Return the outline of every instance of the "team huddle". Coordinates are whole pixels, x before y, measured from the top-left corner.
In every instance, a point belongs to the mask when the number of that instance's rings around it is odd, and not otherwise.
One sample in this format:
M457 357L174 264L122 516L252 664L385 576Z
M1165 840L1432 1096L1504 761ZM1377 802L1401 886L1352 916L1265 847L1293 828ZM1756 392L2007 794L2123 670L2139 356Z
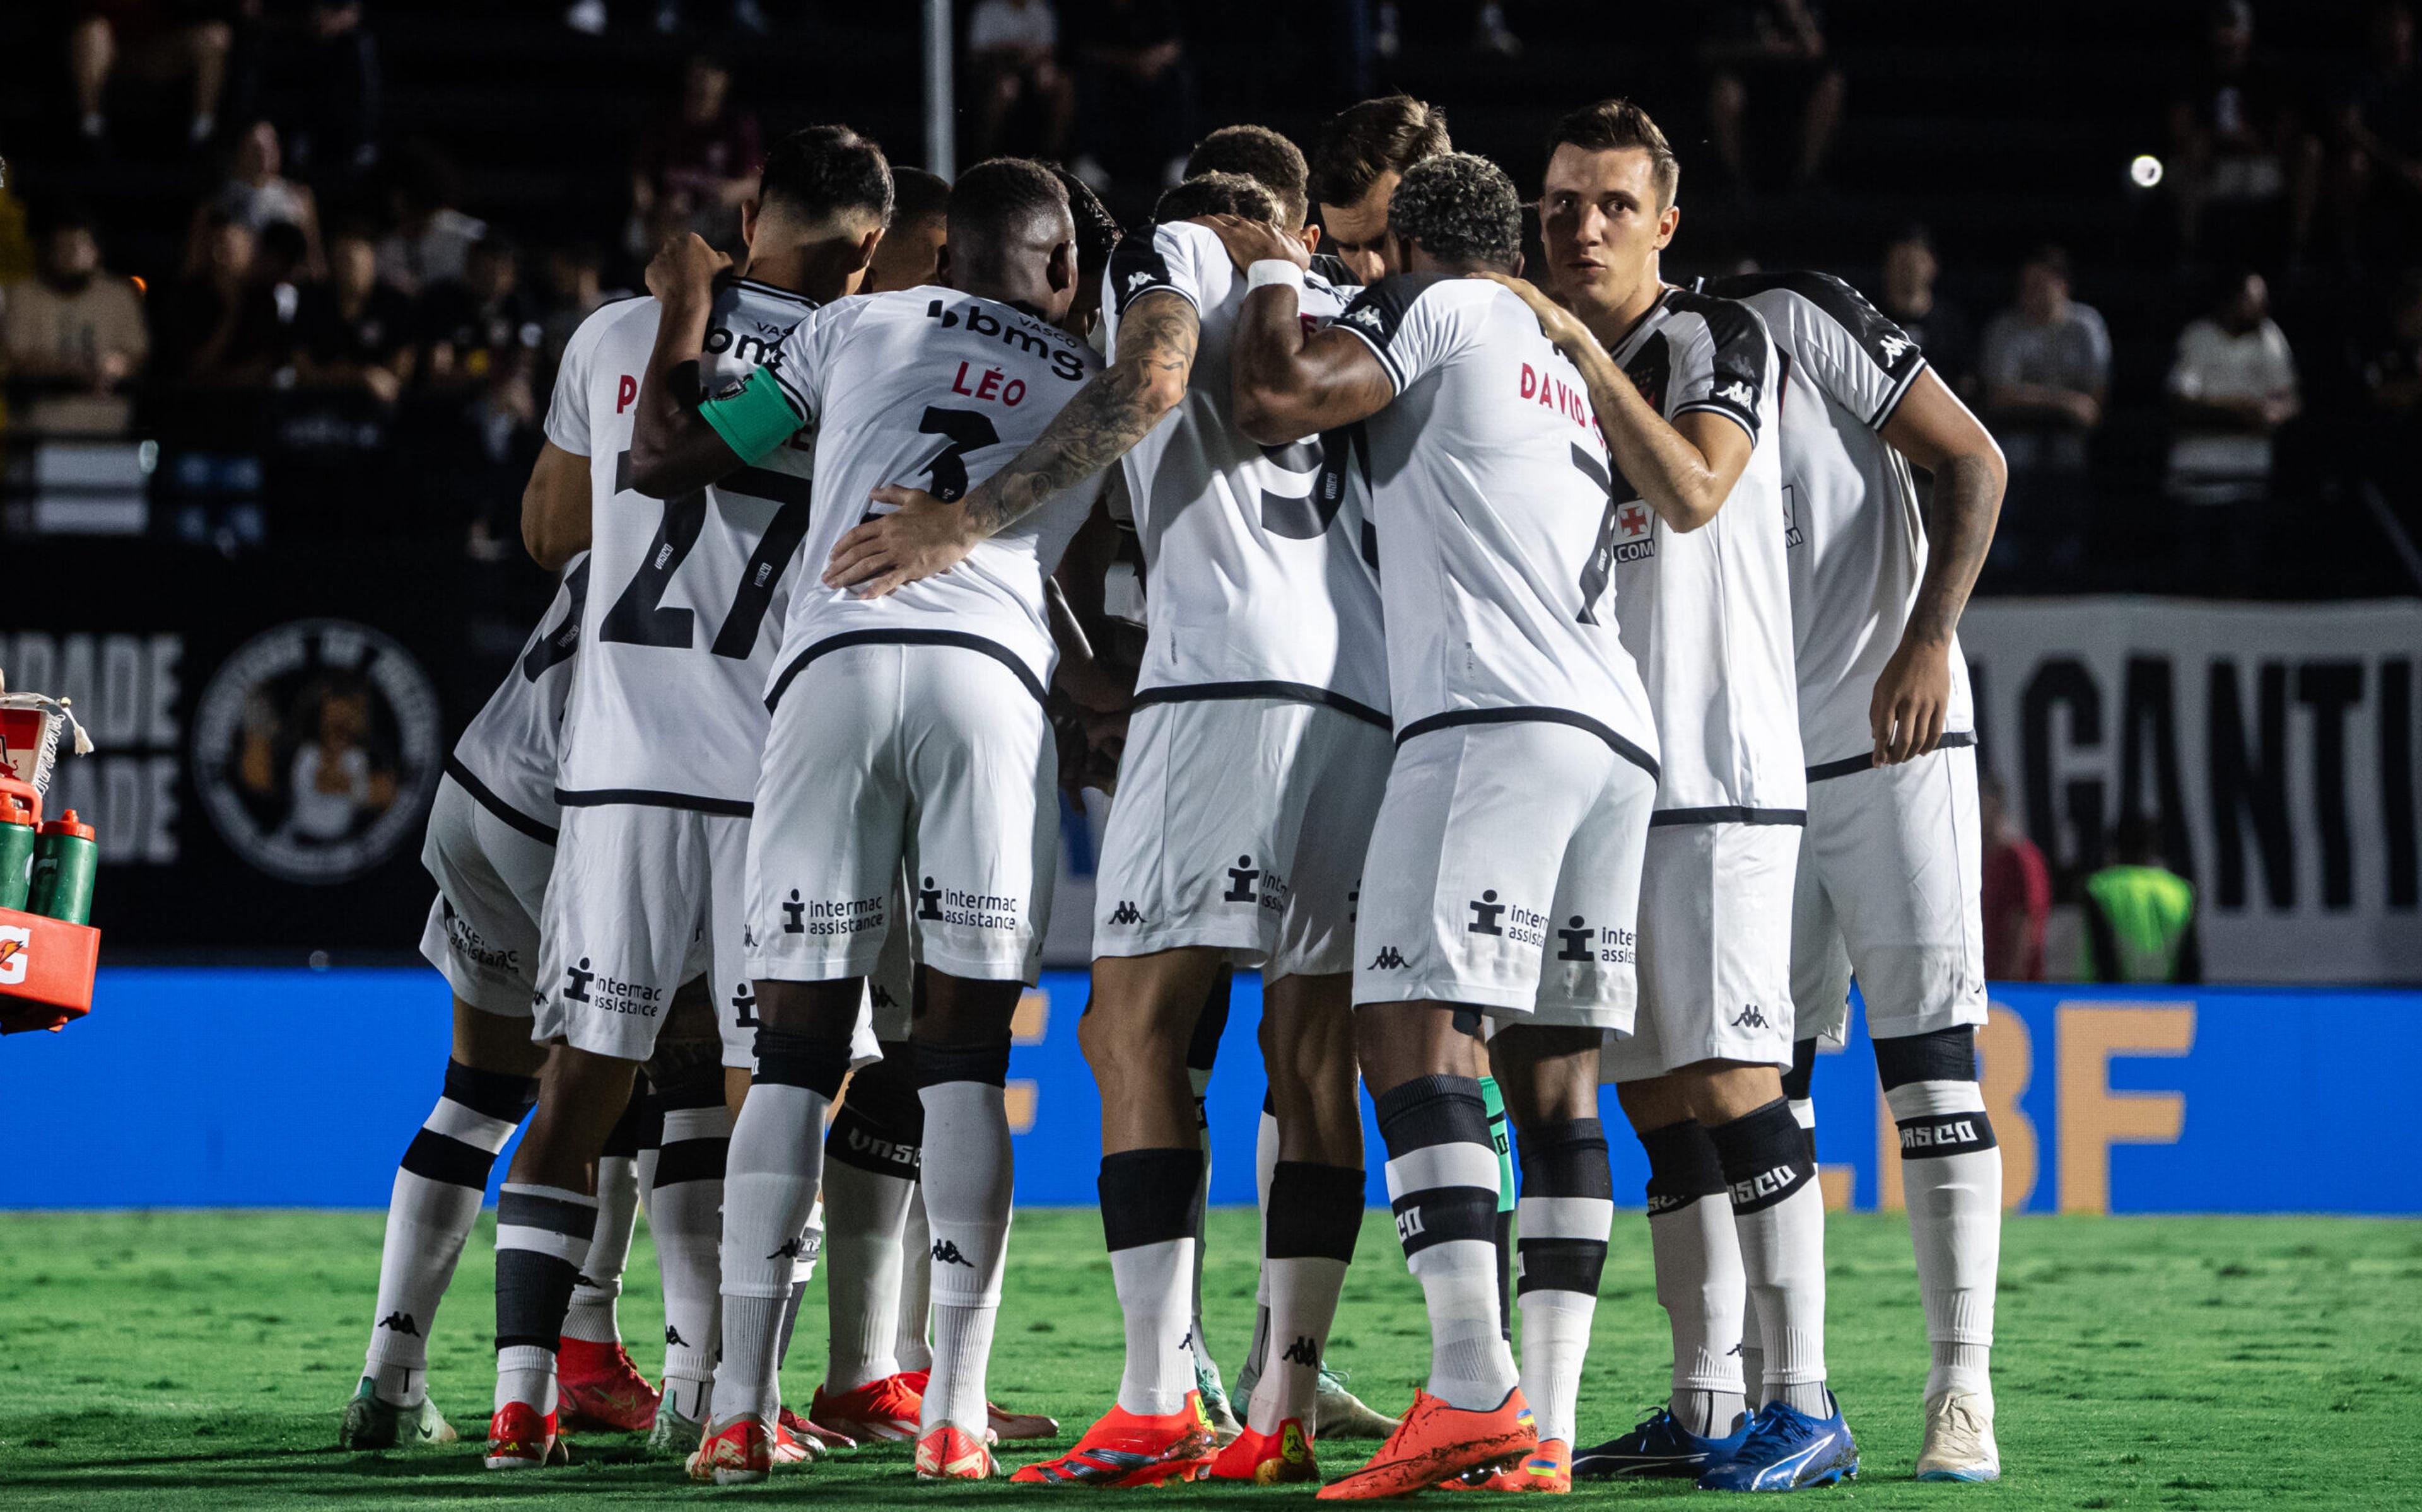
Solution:
M1997 1479L1989 1367L2001 1221L2001 1162L1978 1087L1974 1032L1985 1020L1974 729L1956 629L1999 511L2000 453L1904 333L1830 274L1740 275L1686 290L1659 274L1678 223L1676 159L1644 112L1610 100L1557 123L1535 205L1544 268L1523 279L1523 199L1500 167L1452 148L1438 111L1398 95L1343 112L1311 159L1262 127L1213 132L1145 226L1123 234L1081 182L1023 159L983 162L944 187L842 126L801 130L769 153L737 267L692 236L658 254L644 295L599 308L567 349L524 507L526 540L562 586L517 666L448 758L423 854L439 885L423 945L457 996L444 1092L396 1176L370 1354L341 1439L361 1448L455 1438L427 1397L427 1339L500 1148L528 1120L498 1198L493 1470L559 1463L570 1427L644 1429L699 1482L746 1483L862 1439L913 1440L919 1479L993 1477L1000 1442L1056 1436L1056 1422L995 1405L987 1373L1011 1230L1011 1020L1042 965L1065 781L1109 791L1081 1044L1102 1091L1102 1221L1126 1341L1114 1403L1070 1448L1008 1477L1046 1486L1317 1482L1326 1440L1385 1440L1320 1498L1570 1489L1576 1479L1680 1476L1719 1490L1787 1490L1855 1475L1859 1453L1824 1364L1824 1227L1808 1087L1818 1040L1842 1040L1855 974L1895 1120L1929 1344L1920 1479ZM1206 1162L1198 1101L1235 968L1264 977L1261 1309L1232 1397L1202 1338L1199 1277ZM1647 1227L1675 1349L1670 1400L1635 1428L1586 1446L1580 1391L1614 1208L1599 1088L1608 1083L1648 1155ZM1395 1229L1431 1324L1430 1375L1394 1420L1353 1398L1323 1356L1363 1217L1362 1091L1375 1100ZM643 1192L663 1272L667 1354L652 1387L623 1347L614 1307ZM831 1299L826 1372L802 1412L778 1384L808 1275L821 1262Z

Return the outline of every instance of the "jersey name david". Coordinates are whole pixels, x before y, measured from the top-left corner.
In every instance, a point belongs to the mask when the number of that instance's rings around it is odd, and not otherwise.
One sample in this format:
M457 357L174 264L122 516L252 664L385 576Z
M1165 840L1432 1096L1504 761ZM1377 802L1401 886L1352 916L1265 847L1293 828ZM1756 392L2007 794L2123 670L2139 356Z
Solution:
M1343 486L1344 437L1313 437L1284 446L1259 446L1237 430L1232 415L1231 365L1235 327L1248 289L1219 241L1207 227L1179 222L1131 235L1115 248L1105 275L1104 307L1112 340L1135 301L1159 292L1183 298L1199 313L1200 339L1185 399L1125 455L1122 467L1146 563L1147 648L1137 684L1140 694L1173 697L1219 696L1223 693L1309 697L1384 721L1389 703L1378 585L1363 554L1362 502ZM1311 273L1298 303L1303 319L1327 325L1345 303L1327 280Z
M770 704L813 648L841 635L866 641L980 641L1008 656L1040 698L1057 661L1046 616L1043 579L1056 567L1093 500L1090 485L1069 490L981 543L952 569L870 600L817 581L834 545L848 528L890 507L869 502L873 488L899 483L955 501L1029 445L1102 363L1080 340L1024 309L931 285L838 302L797 328L768 369L798 425L813 429L820 509L805 551L810 567L792 602L771 687L759 690Z
M573 678L590 578L590 555L584 551L567 565L557 593L501 684L464 731L445 767L483 806L512 826L552 843L561 810L556 795L559 760L559 735Z
M1375 350L1397 397L1361 426L1349 473L1371 497L1386 616L1388 662L1398 739L1445 725L1511 719L1547 719L1589 728L1628 757L1655 771L1657 738L1640 677L1615 629L1616 592L1601 545L1610 527L1609 458L1580 374L1545 338L1530 310L1510 290L1480 279L1393 277L1365 289L1337 322Z
M1753 441L1752 459L1712 521L1692 533L1675 533L1617 473L1612 542L1622 638L1640 664L1656 717L1663 759L1654 822L1797 822L1805 818L1805 780L1796 712L1790 593L1785 553L1780 447L1774 426L1780 375L1771 339L1756 314L1738 303L1669 288L1612 355L1666 419L1710 412L1743 429Z
M586 320L568 346L547 425L550 440L590 458L592 482L591 555L580 655L565 726L560 787L565 803L647 803L731 815L750 812L767 717L762 699L810 518L810 451L800 445L781 447L704 490L671 500L652 499L631 488L629 458L638 384L653 345L660 306L651 298L607 305ZM737 279L717 290L700 373L708 393L741 381L760 365L776 366L785 339L814 307L812 302L765 285Z
M1915 343L1849 286L1827 273L1788 273L1735 277L1713 286L1713 291L1747 304L1766 320L1788 374L1780 427L1802 741L1811 769L1865 761L1873 747L1869 712L1875 684L1900 642L1927 562L1928 546L1920 502L1908 461L1879 433L1927 364ZM1968 671L1956 639L1950 650L1946 734L1969 738L1974 726Z

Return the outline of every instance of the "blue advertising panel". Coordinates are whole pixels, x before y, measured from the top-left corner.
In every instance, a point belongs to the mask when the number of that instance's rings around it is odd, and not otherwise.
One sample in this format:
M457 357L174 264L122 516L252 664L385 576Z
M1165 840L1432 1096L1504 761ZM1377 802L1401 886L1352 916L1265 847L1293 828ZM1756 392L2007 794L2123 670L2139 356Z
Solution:
M59 1032L0 1039L0 1208L385 1206L396 1160L435 1099L447 1052L448 989L427 969L304 971L121 967L102 972L92 1016ZM1980 1035L1985 1098L2004 1151L2007 1203L2034 1212L2422 1212L2422 1172L2393 1155L2410 1077L2399 1057L2346 1055L2344 1024L2410 1021L2422 1012L2422 992L2237 988L2159 990L2009 984L1992 990L1993 1021ZM1083 973L1051 973L1019 1010L1010 1091L1020 1202L1084 1206L1094 1202L1100 1102L1076 1040L1088 989ZM1849 1043L1819 1058L1814 1084L1822 1177L1832 1207L1898 1208L1898 1145L1856 1016ZM1208 1099L1215 1203L1252 1203L1254 1135L1264 1089L1257 1055L1258 982L1240 976ZM1606 1101L1618 1199L1638 1202L1646 1168L1611 1098ZM1385 1202L1365 1100L1372 1201Z

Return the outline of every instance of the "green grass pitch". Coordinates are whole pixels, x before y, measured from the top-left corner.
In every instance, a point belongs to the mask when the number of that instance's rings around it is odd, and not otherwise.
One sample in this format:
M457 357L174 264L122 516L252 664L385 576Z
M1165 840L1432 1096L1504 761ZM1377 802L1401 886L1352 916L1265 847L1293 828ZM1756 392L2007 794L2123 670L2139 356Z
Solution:
M2416 1386L2422 1384L2422 1224L2324 1219L2013 1219L2005 1232L1996 1380L2005 1481L1994 1488L1911 1483L1926 1352L1906 1227L1895 1216L1834 1214L1831 1222L1829 1347L1833 1378L1864 1450L1864 1473L1851 1487L1802 1493L1816 1505L2117 1508L2422 1505ZM166 1212L0 1215L0 1507L389 1507L460 1498L527 1507L803 1500L842 1506L942 1503L997 1506L1090 1494L1002 1485L919 1487L904 1444L859 1449L754 1489L717 1492L687 1486L673 1464L642 1458L636 1438L583 1437L568 1471L487 1476L471 1442L436 1451L347 1455L332 1447L340 1409L357 1376L379 1254L379 1213ZM996 1397L1081 1429L1115 1388L1121 1331L1095 1214L1048 1209L1019 1214L992 1379ZM1617 1432L1663 1395L1670 1348L1653 1293L1644 1220L1619 1213L1581 1410L1585 1441ZM1329 1351L1374 1404L1399 1410L1427 1362L1423 1315L1382 1212L1368 1223ZM491 1223L484 1219L435 1331L432 1377L438 1404L471 1439L482 1432L492 1381ZM1254 1224L1249 1210L1213 1214L1205 1309L1231 1374L1252 1321ZM643 1232L621 1315L643 1367L657 1364L653 1262ZM1162 1489L1150 1505L1310 1504L1309 1492L1219 1486ZM788 1395L804 1400L822 1365L821 1275L787 1377ZM1581 1489L1588 1500L1642 1502L1696 1494L1681 1482ZM1339 1440L1321 1446L1330 1474L1358 1464L1370 1446Z

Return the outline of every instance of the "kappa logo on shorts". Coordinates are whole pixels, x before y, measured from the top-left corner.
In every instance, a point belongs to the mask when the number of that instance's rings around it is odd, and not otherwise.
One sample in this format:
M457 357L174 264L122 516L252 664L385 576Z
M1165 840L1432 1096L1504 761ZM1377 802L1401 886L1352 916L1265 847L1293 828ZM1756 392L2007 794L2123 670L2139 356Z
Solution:
M1391 944L1380 947L1369 970L1398 970L1408 968L1408 962L1396 946Z
M1766 1029L1772 1027L1755 1005L1744 1005L1740 1015L1729 1021L1731 1027L1741 1028Z
M898 1001L885 987L878 983L870 983L871 1005L881 1008L898 1007Z
M792 934L802 934L805 929L803 919L805 906L798 889L793 889L787 901L781 904L780 908L785 916L784 932Z
M1123 899L1109 917L1108 923L1113 926L1139 926L1148 922L1131 900Z
M744 925L743 935L743 942L744 949L750 950L757 948L758 943L753 931L753 927Z
M954 1264L974 1270L973 1263L965 1257L953 1241L937 1239L932 1247L931 1258L937 1263Z
M1593 944L1593 931L1587 927L1583 915L1577 914L1570 917L1569 927L1556 931L1564 944L1556 959L1562 961L1593 961L1596 959Z
M1253 865L1250 855L1240 855L1236 865L1227 869L1232 883L1222 896L1224 902L1255 902L1259 898L1255 883L1262 873Z
M1493 889L1484 891L1480 898L1468 901L1468 905L1474 916L1466 932L1497 936L1505 933L1499 920L1506 911L1506 906L1497 902L1499 894Z
M564 994L567 1000L585 1003L592 1001L588 990L589 984L596 974L590 967L590 959L584 956L580 959L576 967L567 969Z
M756 1027L760 1022L754 1011L757 1002L752 983L745 981L740 983L731 1001L736 1016L735 1021L738 1027Z
M936 885L934 877L926 876L918 894L919 899L918 919L939 921L945 917L940 906L942 890Z

